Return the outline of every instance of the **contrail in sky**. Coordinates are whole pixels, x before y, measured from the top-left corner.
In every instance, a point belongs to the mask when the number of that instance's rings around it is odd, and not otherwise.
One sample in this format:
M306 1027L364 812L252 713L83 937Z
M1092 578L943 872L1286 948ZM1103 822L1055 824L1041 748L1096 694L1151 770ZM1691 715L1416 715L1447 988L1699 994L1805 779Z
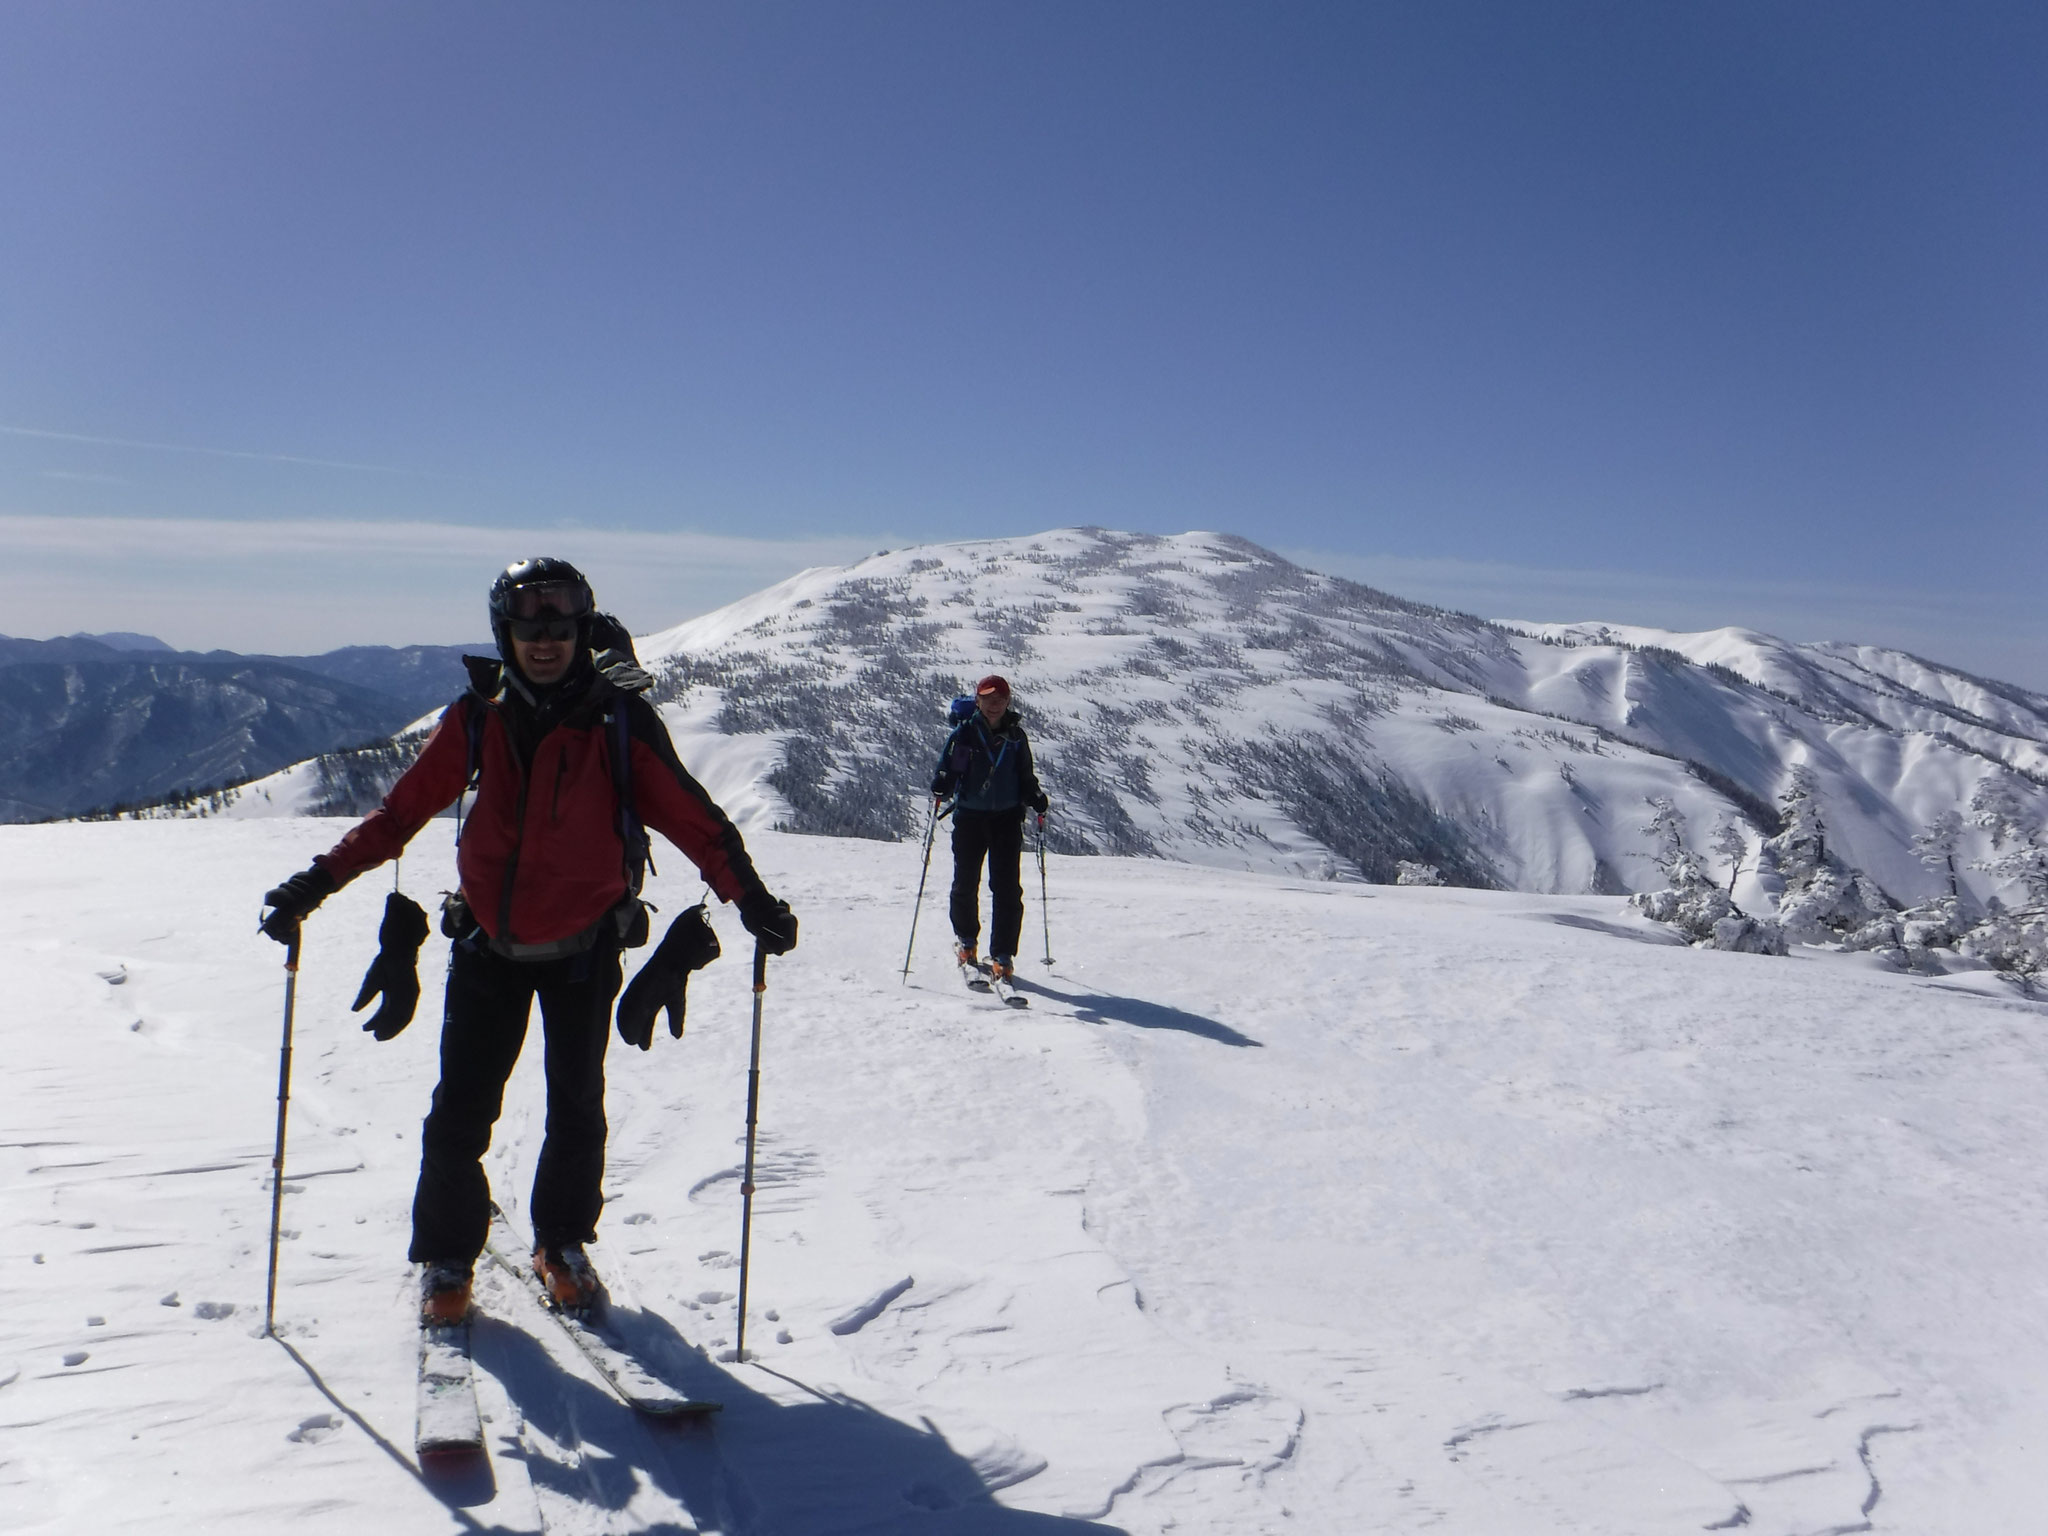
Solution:
M0 424L0 434L23 437L133 449L180 453L361 472L450 480L464 478L427 471L291 455L117 438Z

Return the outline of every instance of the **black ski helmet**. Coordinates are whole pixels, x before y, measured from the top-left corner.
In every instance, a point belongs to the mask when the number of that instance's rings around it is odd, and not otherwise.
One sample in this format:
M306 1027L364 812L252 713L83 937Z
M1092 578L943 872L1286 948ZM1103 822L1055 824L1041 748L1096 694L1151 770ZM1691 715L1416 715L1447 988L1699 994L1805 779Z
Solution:
M569 617L577 622L579 649L586 643L595 602L587 579L570 562L552 557L534 557L512 563L494 579L489 592L489 608L493 636L502 659L509 664L517 664L511 645L511 625L517 621Z

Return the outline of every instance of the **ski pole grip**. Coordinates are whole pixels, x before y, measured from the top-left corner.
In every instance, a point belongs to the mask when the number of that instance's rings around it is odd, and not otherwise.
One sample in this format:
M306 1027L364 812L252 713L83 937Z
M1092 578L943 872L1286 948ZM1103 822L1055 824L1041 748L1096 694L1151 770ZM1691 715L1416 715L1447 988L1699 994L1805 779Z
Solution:
M764 946L757 941L753 965L753 990L758 994L766 991L766 972L768 952Z

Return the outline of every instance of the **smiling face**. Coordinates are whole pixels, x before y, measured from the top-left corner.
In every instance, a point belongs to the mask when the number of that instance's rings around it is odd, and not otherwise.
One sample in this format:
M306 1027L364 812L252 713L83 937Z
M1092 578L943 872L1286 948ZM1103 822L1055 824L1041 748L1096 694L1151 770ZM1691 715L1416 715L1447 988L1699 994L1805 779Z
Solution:
M525 639L514 633L511 642L518 669L532 683L543 688L559 682L568 672L574 660L577 626L573 620L534 626L537 638Z
M984 693L977 697L977 707L986 723L992 728L998 725L1011 702L1008 694L994 693Z

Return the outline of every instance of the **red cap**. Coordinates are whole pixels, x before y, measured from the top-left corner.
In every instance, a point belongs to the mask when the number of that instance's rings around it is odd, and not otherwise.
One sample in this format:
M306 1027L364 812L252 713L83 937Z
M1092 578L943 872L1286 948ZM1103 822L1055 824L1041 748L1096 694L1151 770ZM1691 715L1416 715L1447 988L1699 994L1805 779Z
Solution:
M999 675L991 674L980 681L975 690L977 699L985 696L998 695L1006 698L1010 696L1012 690L1006 680Z

